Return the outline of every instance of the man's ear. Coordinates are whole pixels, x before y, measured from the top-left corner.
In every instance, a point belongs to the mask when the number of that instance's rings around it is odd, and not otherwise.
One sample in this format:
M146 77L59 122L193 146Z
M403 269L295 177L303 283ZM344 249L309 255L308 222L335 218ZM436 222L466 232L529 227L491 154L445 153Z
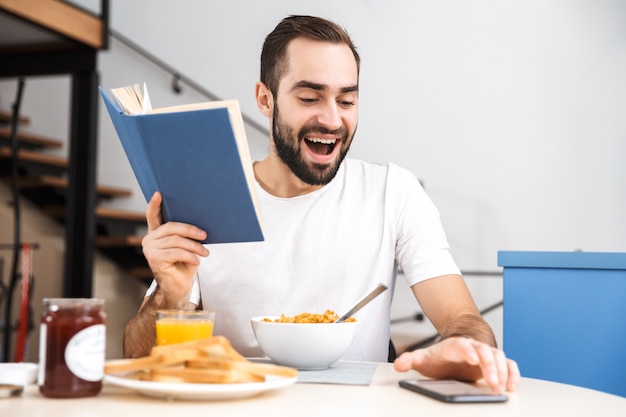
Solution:
M271 92L264 83L260 81L256 83L255 89L255 93L257 105L262 114L269 118L273 116L273 109L274 105L273 100L273 96Z

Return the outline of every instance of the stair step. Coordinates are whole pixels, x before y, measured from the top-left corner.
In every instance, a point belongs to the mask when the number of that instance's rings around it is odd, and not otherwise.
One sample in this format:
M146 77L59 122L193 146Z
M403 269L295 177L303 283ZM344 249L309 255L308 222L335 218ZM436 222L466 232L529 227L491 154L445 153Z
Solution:
M60 176L67 171L69 164L67 159L30 150L22 149L18 149L17 156L20 163L20 171L27 171L32 175L39 175L48 174ZM12 153L10 147L0 147L0 161L11 159ZM0 166L0 175L10 175L10 163L2 163Z
M98 206L95 210L96 217L102 219L114 220L135 223L139 223L146 224L146 218L144 213L128 211L107 207ZM60 219L66 215L66 206L46 206L42 208L47 214Z
M142 251L141 244L143 237L135 235L126 235L104 236L101 235L96 237L96 247L106 256L112 259L121 266L125 268L134 277L147 281L152 280L152 273Z
M40 176L35 176L23 177L19 179L19 185L20 189L31 189L52 188L62 190L67 190L69 183L68 179L65 177L61 177L49 175L42 175ZM131 196L132 194L131 190L108 186L99 185L96 190L98 195L104 198L127 197Z
M129 271L130 275L136 278L144 281L149 284L152 280L154 276L150 268L148 267L137 267L135 268L130 268Z
M146 219L144 213L134 212L99 206L95 207L95 232L97 236L103 236L132 235L137 233L137 227L146 227ZM47 206L42 206L42 210L47 214L55 218L63 224L66 218L67 208L63 205L49 205Z
M145 213L141 212L136 212L124 210L117 209L108 207L96 207L96 216L102 218L109 218L107 219L126 221L130 222L146 224L146 220Z
M100 248L107 247L141 247L143 237L135 235L126 235L122 236L96 236L96 246Z
M12 121L13 117L13 115L11 111L4 110L0 110L0 123L3 124L8 124ZM26 125L30 124L30 119L28 116L20 115L19 118L19 124L22 125Z
M63 148L63 142L40 135L27 132L18 129L17 137L18 141L18 147L26 149L40 149L44 148L55 149ZM0 145L9 146L11 142L11 128L0 126Z

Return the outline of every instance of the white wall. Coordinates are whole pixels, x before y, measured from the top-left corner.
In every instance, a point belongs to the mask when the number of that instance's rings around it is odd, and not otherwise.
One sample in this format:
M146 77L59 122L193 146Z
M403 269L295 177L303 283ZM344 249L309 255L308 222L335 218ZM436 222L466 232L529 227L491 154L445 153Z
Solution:
M362 54L360 125L352 156L380 162L392 161L406 166L424 180L428 191L441 211L455 255L464 268L496 269L496 252L501 249L626 251L626 165L622 163L626 150L626 3L608 0L452 1L396 0L385 2L359 0L300 2L277 0L259 3L248 0L221 2L188 1L180 2L112 1L112 26L223 98L239 98L246 113L266 124L253 103L253 86L258 77L258 59L263 38L284 15L295 13L309 13L329 17L347 26ZM110 61L104 56L100 62L112 72ZM116 85L106 71L102 82ZM129 73L120 61L118 74Z
M246 114L265 124L253 101L254 82L258 79L258 60L263 37L287 14L314 14L328 17L348 27L362 56L360 124L351 156L379 162L393 162L406 166L424 181L428 192L439 208L456 259L463 269L497 270L497 250L626 251L626 117L626 3L615 0L389 0L319 0L315 2L231 0L226 2L133 0L111 2L111 26L222 98L238 98ZM169 77L130 57L124 46L113 40L110 50L100 55L101 82L107 88L147 80L155 106L202 100L191 93L176 97L167 92ZM137 187L109 121L101 108L99 183ZM491 278L468 279L481 308L501 297L501 281ZM262 157L266 148L266 139L249 129L253 157ZM126 206L143 212L145 205L139 190Z

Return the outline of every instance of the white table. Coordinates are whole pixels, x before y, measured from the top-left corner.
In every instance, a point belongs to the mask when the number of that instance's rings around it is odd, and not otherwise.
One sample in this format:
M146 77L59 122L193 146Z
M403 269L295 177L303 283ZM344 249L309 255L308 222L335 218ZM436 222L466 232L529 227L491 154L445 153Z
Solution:
M507 403L481 404L446 404L400 388L397 381L404 378L419 377L415 372L397 373L390 364L380 362L370 386L318 384L299 383L250 398L224 401L169 401L141 396L129 390L106 384L101 394L95 397L79 399L49 399L40 395L36 385L28 386L21 397L0 399L0 417L107 417L146 416L153 417L232 416L313 417L348 416L380 416L399 417L434 416L438 415L471 417L542 416L626 416L626 398L574 386L533 379L523 378L517 392L511 394Z

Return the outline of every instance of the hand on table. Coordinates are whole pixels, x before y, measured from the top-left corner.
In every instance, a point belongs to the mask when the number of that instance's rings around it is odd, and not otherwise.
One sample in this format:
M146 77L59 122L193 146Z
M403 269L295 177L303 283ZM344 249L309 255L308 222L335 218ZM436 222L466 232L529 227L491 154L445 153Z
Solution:
M502 393L506 390L515 391L520 379L520 373L516 362L506 357L503 351L496 348L469 338L461 337L451 337L429 347L401 354L394 362L394 368L398 371L404 372L412 369L429 378L446 379L471 379L476 380L483 378L494 393Z

